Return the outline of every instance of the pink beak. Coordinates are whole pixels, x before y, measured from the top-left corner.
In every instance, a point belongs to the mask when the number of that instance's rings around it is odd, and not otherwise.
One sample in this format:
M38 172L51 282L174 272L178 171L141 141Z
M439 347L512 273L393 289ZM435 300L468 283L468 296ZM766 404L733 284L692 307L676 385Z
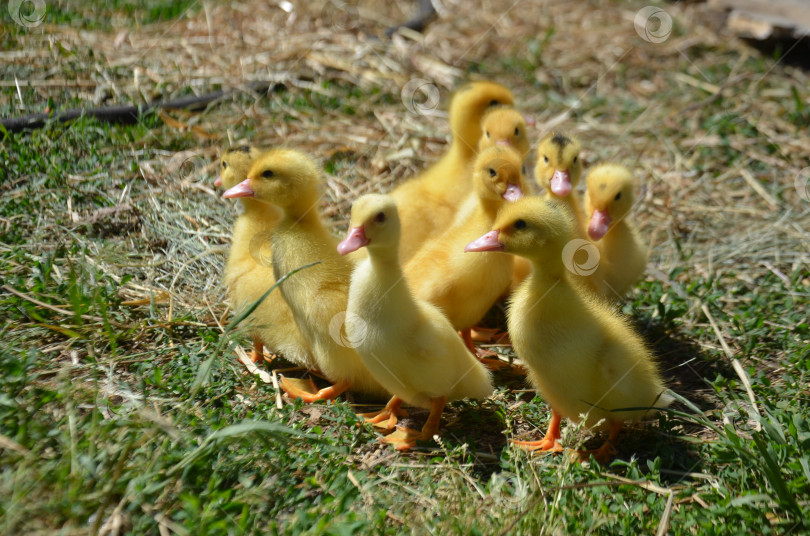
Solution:
M492 230L469 244L465 248L464 252L476 252L499 251L504 251L504 245L499 240L499 230Z
M214 185L218 187L222 186L222 181L221 176L218 176L214 183Z
M588 233L592 240L597 241L604 237L608 232L611 221L608 211L594 210L588 229Z
M368 245L370 241L365 235L364 226L360 226L351 228L347 237L337 245L337 252L342 255L348 254Z
M556 169L550 182L551 191L557 196L564 197L570 193L572 189L569 172L566 170L561 171Z
M222 195L223 198L237 198L254 197L255 193L250 186L250 178L248 178L231 188L225 191Z
M511 146L511 142L507 139L499 139L501 140L497 140L496 143L498 145L507 146Z
M523 197L523 193L519 185L511 183L507 183L507 188L504 194L502 194L502 198L509 202L513 202Z

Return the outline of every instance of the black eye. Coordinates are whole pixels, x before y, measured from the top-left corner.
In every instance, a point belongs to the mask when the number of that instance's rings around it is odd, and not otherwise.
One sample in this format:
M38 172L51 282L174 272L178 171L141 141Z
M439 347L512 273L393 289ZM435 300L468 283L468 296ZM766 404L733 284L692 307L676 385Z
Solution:
M493 99L493 100L490 101L489 106L496 106L500 104L498 100Z
M526 175L526 168L524 164L521 168L521 174Z
M492 169L494 168L489 168L489 173L490 177L495 177L497 175L496 170Z
M520 230L526 228L527 224L524 219L520 219L516 220L513 226L516 230Z
M516 127L514 131L514 135L518 137L520 132L518 127Z
M270 178L274 177L274 173L273 171L268 169L262 172L261 176L265 178Z
M382 223L385 222L386 218L384 212L380 212L375 216L374 221L378 223Z
M619 194L618 192L614 198L614 200L619 200L621 197L621 192L619 192Z
M490 132L488 131L486 131L486 136L489 140L490 136Z
M549 163L549 160L547 156L545 154L544 157L544 161L545 163Z
M573 163L576 164L578 160L578 158L576 155L573 159Z
M226 161L223 161L222 164L222 168L225 169L229 166L228 165Z

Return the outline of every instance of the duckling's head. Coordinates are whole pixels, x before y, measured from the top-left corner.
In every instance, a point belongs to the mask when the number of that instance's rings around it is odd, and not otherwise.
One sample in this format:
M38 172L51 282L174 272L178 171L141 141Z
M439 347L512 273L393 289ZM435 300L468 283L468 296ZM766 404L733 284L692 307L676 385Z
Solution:
M274 149L261 154L252 164L247 175L247 179L226 191L222 196L227 198L242 197L252 197L285 208L295 206L310 207L317 202L319 171L313 160L301 152L288 149Z
M482 134L478 146L479 151L494 145L502 145L514 147L522 155L526 155L529 150L529 145L526 120L522 114L513 108L505 106L491 107L485 114L481 123Z
M630 211L634 203L634 179L629 170L623 166L615 164L601 164L589 172L586 181L591 213L588 234L592 240L600 240L616 222L621 221Z
M400 222L397 207L393 199L389 195L375 194L368 194L359 198L353 203L351 212L350 229L348 235L338 246L337 250L341 255L345 255L363 247L368 247L370 252L375 252L383 250L397 252L400 235Z
M460 144L461 148L471 153L475 150L482 135L481 122L484 115L490 108L503 105L510 106L514 105L514 97L509 89L495 82L487 81L478 81L466 84L457 90L454 94L449 107L449 119L454 141Z
M581 177L582 165L579 157L580 145L577 139L566 135L560 132L552 132L541 140L538 146L538 155L535 176L539 185L557 197L566 197L578 183Z
M501 251L524 257L533 261L543 262L550 259L559 259L562 264L562 250L571 238L574 229L572 220L568 212L553 201L534 196L527 196L515 202L504 205L493 224L493 230L467 245L464 251Z
M249 171L252 162L260 155L260 151L256 148L248 145L240 145L227 149L222 153L220 166L221 166L220 176L215 180L215 186L222 186L226 189L230 189L237 184L245 180Z
M483 201L495 202L499 205L504 201L515 201L523 196L525 186L522 171L522 157L510 146L494 145L480 152L473 165L474 183L477 196Z

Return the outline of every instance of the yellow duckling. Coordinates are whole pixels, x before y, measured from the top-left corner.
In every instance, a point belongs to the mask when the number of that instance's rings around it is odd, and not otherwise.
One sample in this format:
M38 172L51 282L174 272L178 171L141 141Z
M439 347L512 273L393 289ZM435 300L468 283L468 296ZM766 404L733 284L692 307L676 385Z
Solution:
M269 248L270 233L281 217L281 212L277 207L249 198L242 198L243 211L233 226L232 243L224 273L223 281L228 290L233 308L239 310L258 300L275 282ZM273 354L281 354L290 361L306 368L314 368L314 363L310 350L296 326L291 311L279 293L275 292L268 295L248 319L250 335L253 341L253 349L249 355L255 363L264 356L264 346ZM256 147L239 146L224 152L221 158L221 175L214 184L230 189L245 179L251 164L260 153Z
M469 242L491 228L497 214L503 205L520 198L525 188L521 156L511 147L496 145L482 151L475 160L472 170L474 190L460 208L455 221L441 233L441 228L436 228L437 236L429 242L404 265L403 270L415 295L441 309L456 329L460 331L469 349L475 353L470 331L509 287L513 270L513 260L511 256L491 254L481 255L466 255L463 250Z
M585 214L589 218L588 233L590 239L597 243L600 253L600 261L596 271L592 276L598 280L606 296L611 299L623 296L637 283L646 268L648 257L648 249L633 224L629 221L628 216L635 200L633 176L627 168L614 164L601 164L589 172L586 180L587 188L585 202Z
M585 426L591 427L603 420L609 425L609 440L593 453L598 460L606 462L613 454L613 445L624 422L638 420L650 414L653 407L666 407L672 400L661 378L653 357L642 339L613 308L573 282L563 257L563 251L574 235L570 214L556 203L536 197L527 197L504 207L490 231L476 242L475 251L503 251L528 258L534 267L532 273L513 296L508 316L508 326L514 349L529 369L529 378L552 408L552 418L545 438L539 441L515 442L528 450L560 450L560 421L562 417L577 421L584 420Z
M456 91L450 103L449 118L452 136L452 142L446 153L425 171L395 188L391 194L398 206L402 225L402 238L400 246L400 255L402 262L407 261L437 229L444 228L453 221L457 208L472 188L468 169L475 158L478 142L482 134L481 119L490 106L512 105L514 101L512 94L507 88L494 82L483 81L469 83Z
M498 106L490 109L483 117L481 127L483 133L478 143L478 152L497 144L511 146L517 150L524 160L530 151L526 121L523 115L514 108L506 106Z
M263 153L251 166L247 179L227 192L232 196L253 197L263 202L277 205L282 210L282 217L271 234L271 240L274 277L279 278L295 269L317 261L321 263L293 275L280 286L281 293L291 310L299 330L309 344L317 367L334 385L311 394L297 385L285 381L283 387L290 396L302 398L306 402L333 398L349 388L366 393L383 395L387 393L371 375L353 348L353 343L340 334L346 313L352 263L336 253L337 241L326 228L318 211L320 174L314 162L301 152L288 149L276 149Z
M357 266L352 276L348 304L348 313L354 320L346 325L349 337L358 341L357 350L374 377L394 396L383 410L368 420L376 423L387 420L391 429L396 422L396 412L402 403L430 409L430 416L421 431L402 428L383 439L400 450L411 448L417 440L430 440L438 431L441 414L446 402L466 398L486 399L494 391L489 373L467 350L451 324L438 308L412 294L401 270L398 252L400 228L397 208L391 196L371 194L363 196L354 202L351 215L351 228L346 239L338 245L338 251L344 255L363 247L368 248L368 257Z

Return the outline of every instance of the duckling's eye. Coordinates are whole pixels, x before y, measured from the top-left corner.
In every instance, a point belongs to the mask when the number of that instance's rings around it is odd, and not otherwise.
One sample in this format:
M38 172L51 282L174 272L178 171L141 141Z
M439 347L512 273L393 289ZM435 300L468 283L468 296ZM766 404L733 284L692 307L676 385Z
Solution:
M268 170L263 171L261 175L264 178L270 178L274 177L274 173L273 171L268 169Z
M520 230L525 228L527 227L527 223L523 219L519 219L517 220L516 220L513 226L516 230Z
M495 177L497 174L495 169L491 168L488 169L490 177Z
M549 160L547 156L545 154L544 157L544 162L548 164L549 162Z
M500 104L498 100L494 99L490 101L489 106L496 106Z
M618 192L614 198L614 200L619 200L621 197L621 192Z
M522 175L526 175L526 168L524 164L521 168L521 173Z
M490 132L488 131L486 131L486 136L489 140L490 136Z
M514 135L518 137L520 132L518 127L516 127L514 131Z
M384 213L382 212L380 212L375 216L374 221L378 223L384 223L386 219L386 217Z
M222 164L222 168L225 169L229 166L228 165L226 161L223 161Z
M575 156L573 159L573 163L576 164L578 161L578 156Z

